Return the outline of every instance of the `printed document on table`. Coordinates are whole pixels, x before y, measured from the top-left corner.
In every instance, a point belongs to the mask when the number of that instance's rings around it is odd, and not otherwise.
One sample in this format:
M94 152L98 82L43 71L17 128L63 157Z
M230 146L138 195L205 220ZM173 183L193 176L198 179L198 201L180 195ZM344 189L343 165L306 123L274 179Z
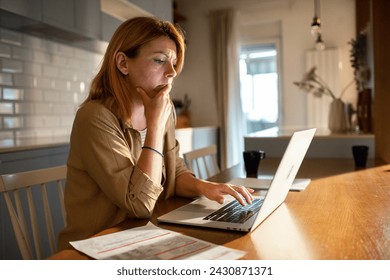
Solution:
M229 260L238 259L245 255L245 252L217 245L194 238L172 231L167 230L157 227L149 222L147 225L114 233L78 241L69 242L76 249L95 259L126 260L167 260L186 259Z

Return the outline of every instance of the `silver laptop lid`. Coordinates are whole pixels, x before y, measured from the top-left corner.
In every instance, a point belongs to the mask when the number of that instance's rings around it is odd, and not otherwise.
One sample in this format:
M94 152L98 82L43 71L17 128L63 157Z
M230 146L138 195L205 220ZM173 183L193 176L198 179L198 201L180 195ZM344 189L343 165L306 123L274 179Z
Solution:
M264 200L264 202L261 208L251 229L251 232L281 204L283 203L295 178L312 140L315 134L316 128L295 132L291 138L280 163Z

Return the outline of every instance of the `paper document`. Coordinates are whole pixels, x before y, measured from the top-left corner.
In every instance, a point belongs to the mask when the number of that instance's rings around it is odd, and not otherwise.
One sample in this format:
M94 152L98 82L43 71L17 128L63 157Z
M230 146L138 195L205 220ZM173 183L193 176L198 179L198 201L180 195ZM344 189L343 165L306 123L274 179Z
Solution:
M194 238L172 231L167 230L157 227L149 222L147 225L140 227L114 233L78 241L70 242L73 247L78 250L95 259L126 260L164 260L187 259L203 259L228 260L237 259L245 255L245 252L217 245Z

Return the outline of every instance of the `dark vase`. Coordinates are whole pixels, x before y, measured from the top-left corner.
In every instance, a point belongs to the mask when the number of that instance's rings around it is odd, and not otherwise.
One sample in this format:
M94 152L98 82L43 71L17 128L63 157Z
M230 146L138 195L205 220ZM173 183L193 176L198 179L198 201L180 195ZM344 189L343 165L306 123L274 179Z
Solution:
M363 89L363 90L359 92L358 96L357 107L357 115L358 123L360 131L365 132L363 133L368 133L372 132L372 114L371 110L372 104L371 89Z

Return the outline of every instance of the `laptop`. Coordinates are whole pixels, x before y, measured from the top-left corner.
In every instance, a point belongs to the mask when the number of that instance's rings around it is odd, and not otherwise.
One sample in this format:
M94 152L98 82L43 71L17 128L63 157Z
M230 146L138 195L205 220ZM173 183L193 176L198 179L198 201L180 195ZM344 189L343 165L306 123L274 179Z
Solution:
M202 197L184 206L180 207L156 219L160 222L223 229L249 232L255 229L276 209L283 203L287 195L314 136L316 128L294 132L291 138L273 179L268 190L264 196L256 196L253 202L244 206L240 205L232 196L228 195L225 197L225 201L222 205L217 202Z

